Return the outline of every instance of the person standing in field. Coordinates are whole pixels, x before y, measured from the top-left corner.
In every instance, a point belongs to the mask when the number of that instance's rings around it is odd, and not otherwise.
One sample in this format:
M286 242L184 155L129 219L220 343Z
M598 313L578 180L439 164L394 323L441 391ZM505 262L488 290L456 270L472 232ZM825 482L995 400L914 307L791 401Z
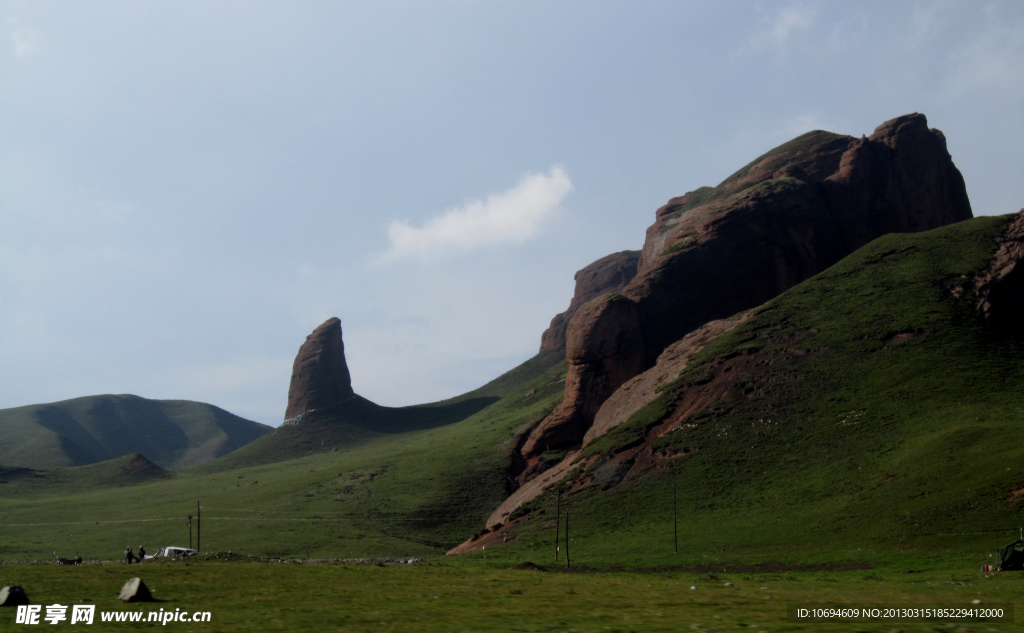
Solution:
M134 560L134 557L131 546L127 546L125 555L126 557L126 563L131 565Z
M138 555L138 561L141 562L144 560L145 556L145 551L143 546L139 546Z

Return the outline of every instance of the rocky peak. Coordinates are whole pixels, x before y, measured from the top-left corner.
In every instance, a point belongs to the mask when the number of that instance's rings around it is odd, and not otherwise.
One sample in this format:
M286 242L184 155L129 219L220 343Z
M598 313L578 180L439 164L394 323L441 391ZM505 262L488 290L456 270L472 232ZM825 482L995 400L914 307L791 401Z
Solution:
M703 187L671 201L657 211L646 238L636 274L617 295L597 297L587 304L588 315L601 315L599 327L575 322L583 312L564 320L570 333L575 332L563 403L539 425L524 444L523 455L528 458L538 451L579 445L596 412L614 388L653 365L665 348L707 322L723 319L759 305L826 268L885 233L924 231L973 217L962 176L953 163L941 132L928 128L925 116L914 112L885 122L869 137L856 138L818 130L800 136L760 156L715 187ZM609 332L622 344L608 347ZM607 309L595 304L615 300Z
M288 396L288 404L285 416L285 423L298 422L302 415L310 411L327 408L350 399L354 394L344 352L341 323L338 318L332 317L312 331L300 347L294 362Z
M565 348L568 324L583 305L595 298L605 294L619 291L627 285L636 275L640 251L622 251L604 257L579 270L575 275L575 292L568 309L553 318L548 329L542 334L540 352Z

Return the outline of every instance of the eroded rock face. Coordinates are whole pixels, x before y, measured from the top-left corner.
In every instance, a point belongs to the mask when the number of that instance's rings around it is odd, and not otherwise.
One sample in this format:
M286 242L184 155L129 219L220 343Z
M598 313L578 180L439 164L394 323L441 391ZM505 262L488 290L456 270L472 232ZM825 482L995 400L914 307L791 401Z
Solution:
M996 240L999 246L987 269L974 281L977 298L977 312L986 322L1002 330L1019 332L1024 330L1024 208L1010 219L1005 233Z
M578 446L602 402L610 393L606 385L621 383L651 366L666 347L702 325L757 306L828 267L870 241L886 233L928 230L973 217L963 179L951 159L941 132L928 128L924 115L914 113L885 122L869 137L856 138L822 131L809 132L769 152L715 187L705 187L670 201L656 212L656 222L648 229L636 276L620 292L637 307L620 323L602 326L629 343L604 356L605 335L574 324L582 311L569 322L568 333L577 332L578 341L567 343L579 358L601 356L601 363L570 361L564 400L524 444L523 455L528 458L541 450ZM591 312L601 312L601 296L586 306Z
M640 256L640 251L622 251L602 258L590 264L577 272L574 277L576 282L574 294L569 307L566 311L555 316L552 320L549 327L542 335L540 352L566 348L566 337L568 325L572 318L582 306L593 299L602 295L620 291L635 277Z
M286 423L309 411L321 409L346 401L354 395L344 353L341 324L338 318L332 317L315 329L301 346L294 362L288 397L288 404L285 416Z
M559 448L573 443L582 438L602 402L627 380L641 371L643 360L643 344L640 333L640 313L636 303L622 295L609 294L586 303L575 315L568 329L566 350L570 368L567 375L563 402L532 432L523 447L523 455L537 455L550 448Z

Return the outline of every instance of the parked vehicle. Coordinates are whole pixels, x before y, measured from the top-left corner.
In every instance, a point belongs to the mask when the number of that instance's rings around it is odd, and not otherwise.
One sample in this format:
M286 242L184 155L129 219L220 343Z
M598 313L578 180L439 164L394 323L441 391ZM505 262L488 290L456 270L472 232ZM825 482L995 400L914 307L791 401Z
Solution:
M160 549L155 556L172 557L176 557L184 555L198 554L196 550L187 548L170 546Z

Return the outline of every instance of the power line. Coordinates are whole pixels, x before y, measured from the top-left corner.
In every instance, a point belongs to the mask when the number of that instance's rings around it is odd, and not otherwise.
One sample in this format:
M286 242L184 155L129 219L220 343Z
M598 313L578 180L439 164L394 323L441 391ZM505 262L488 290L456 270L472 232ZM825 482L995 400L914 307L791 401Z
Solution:
M173 517L171 518L139 519L125 520L90 521L78 522L48 523L30 523L8 524L0 524L1 527L47 526L70 525L86 525L143 522L187 520L187 517Z
M257 517L207 517L207 520L242 521L293 521L297 522L318 521L340 521L352 519L376 522L407 522L447 520L445 521L478 522L482 521L480 517L439 516L421 518L408 518L380 516L349 515L342 517L273 518ZM0 524L0 527L53 526L70 525L86 525L170 521L188 521L189 517L172 517L170 518L140 519L70 522L48 523L22 523Z

